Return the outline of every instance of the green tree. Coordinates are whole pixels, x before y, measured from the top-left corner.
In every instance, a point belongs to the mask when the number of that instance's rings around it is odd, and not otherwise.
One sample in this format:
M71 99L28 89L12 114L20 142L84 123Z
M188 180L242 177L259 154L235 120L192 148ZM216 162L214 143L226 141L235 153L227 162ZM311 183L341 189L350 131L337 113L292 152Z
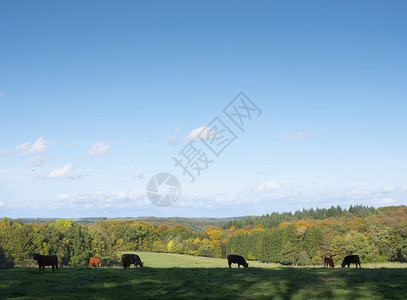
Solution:
M266 230L262 232L260 232L258 237L259 241L259 248L258 259L261 261L266 262L270 262L272 261L271 254L271 246L273 241L272 237L272 233L270 230Z
M299 252L298 257L298 261L297 259L298 265L303 266L307 266L309 261L308 257L308 253L307 252L303 250L304 251Z
M32 224L22 224L18 221L15 221L9 226L4 227L1 231L2 239L1 237L2 242L1 242L6 256L11 257L15 264L19 264L28 262L32 261L32 256L34 252L33 237L34 239L34 232L32 228Z
M297 248L295 246L291 241L287 241L287 243L283 246L281 256L280 262L283 264L289 264L293 265L297 262L298 256Z
M365 260L368 256L372 250L367 240L362 234L358 233L356 233L350 240L348 244L346 246L346 254L349 255L359 255L361 259L361 260Z
M391 228L387 226L383 226L379 231L376 238L376 243L378 250L380 256L386 258L387 261L388 256L389 258L391 247L391 237L390 239Z
M337 265L341 263L343 259L346 255L346 248L345 241L343 237L339 235L338 235L333 238L330 248L330 254L333 260L335 265Z
M93 250L97 256L106 256L107 253L106 252L105 242L102 235L98 231L94 229L95 230L90 231L92 242L91 240L91 245Z
M305 250L311 258L315 256L316 255L319 250L320 252L324 242L324 238L323 233L321 227L314 226L307 229L305 235L304 242Z
M397 243L398 253L398 257L399 261L404 262L406 262L407 260L407 221L405 221L399 225L399 237Z
M12 268L14 265L13 261L10 258L6 257L6 256L0 244L0 269Z
M318 250L315 254L311 259L311 264L315 266L318 265L323 265L323 257L327 257L322 254L322 251Z
M87 230L78 223L73 223L67 230L66 236L69 241L69 255L70 253L69 265L74 266L83 266L87 265L88 261L89 261L90 257L94 255L91 245L92 243L91 236Z

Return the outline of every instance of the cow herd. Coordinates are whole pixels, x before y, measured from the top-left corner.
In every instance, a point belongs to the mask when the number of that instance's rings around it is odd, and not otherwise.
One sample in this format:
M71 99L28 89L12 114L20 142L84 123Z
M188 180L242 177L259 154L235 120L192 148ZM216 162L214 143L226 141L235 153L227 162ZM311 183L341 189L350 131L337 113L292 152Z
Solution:
M41 267L43 274L45 266L52 266L53 270L54 271L55 267L58 273L58 259L56 255L44 255L34 254L33 260L37 260L39 268L39 272L41 273ZM121 259L122 265L124 269L129 268L133 264L135 269L138 266L143 268L143 263L138 255L134 254L123 254ZM241 266L248 269L248 264L243 256L237 255L228 255L227 257L229 269L233 263L238 264L238 269ZM341 265L343 269L347 265L349 269L351 263L353 263L361 268L359 255L351 255L345 257ZM97 256L91 258L89 262L88 267L101 267L102 258ZM329 267L334 268L334 263L332 258L326 257L324 260L324 267Z
M351 255L345 257L341 265L343 269L347 264L348 268L349 268L351 263L353 263L356 265L356 269L357 268L359 264L359 268L361 268L360 261L360 259L358 255ZM324 259L324 267L329 267L334 268L334 263L332 258L327 257L325 258Z

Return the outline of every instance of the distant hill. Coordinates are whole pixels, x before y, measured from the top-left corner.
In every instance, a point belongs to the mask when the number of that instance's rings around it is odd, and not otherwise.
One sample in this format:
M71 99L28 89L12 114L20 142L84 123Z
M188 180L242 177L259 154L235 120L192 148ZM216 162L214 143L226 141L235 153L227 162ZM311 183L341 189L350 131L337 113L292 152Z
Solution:
M96 217L72 218L71 220L79 223L85 225L110 220L116 220L131 221L129 220L147 222L155 226L166 224L172 226L179 224L183 225L189 229L197 232L201 232L211 227L216 226L221 227L227 222L248 218L249 216L236 217L226 218L184 218L180 217L164 218L149 216L145 217L134 217L118 218ZM17 218L22 223L41 223L52 222L63 218Z

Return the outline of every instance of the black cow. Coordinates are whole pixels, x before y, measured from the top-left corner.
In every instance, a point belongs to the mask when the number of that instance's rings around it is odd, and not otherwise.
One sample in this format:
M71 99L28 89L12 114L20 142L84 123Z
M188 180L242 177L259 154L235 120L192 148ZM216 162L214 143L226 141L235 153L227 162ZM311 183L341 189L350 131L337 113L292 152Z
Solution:
M34 254L33 259L38 261L39 269L39 274L41 271L41 267L44 274L44 270L45 266L52 266L54 273L54 266L56 269L58 273L58 259L56 255L44 255Z
M357 269L358 263L360 268L361 268L360 261L360 259L358 255L350 255L345 257L342 264L342 268L346 267L344 266L347 265L349 269L351 263L355 263Z
M123 254L122 257L122 264L125 270L128 266L129 268L131 264L134 264L135 269L138 266L143 267L143 264L139 256L134 254Z
M240 268L240 265L243 265L245 269L246 268L248 267L248 263L246 261L242 256L238 255L229 255L227 256L229 268L231 268L231 264L233 263L237 263L238 264L238 268Z

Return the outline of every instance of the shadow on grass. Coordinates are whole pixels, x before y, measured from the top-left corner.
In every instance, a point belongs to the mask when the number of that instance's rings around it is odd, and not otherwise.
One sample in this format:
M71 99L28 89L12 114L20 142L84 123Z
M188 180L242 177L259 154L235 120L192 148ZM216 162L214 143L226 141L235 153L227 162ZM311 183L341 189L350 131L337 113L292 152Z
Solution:
M132 269L104 268L61 268L59 273L52 274L52 270L47 269L45 274L38 274L37 269L28 268L4 270L0 272L0 299L4 298L79 299L98 299L163 298L220 298L224 299L239 298L300 299L325 299L329 298L348 299L404 299L407 288L407 269L336 269L280 268L274 269L252 268L245 269L211 268L142 268Z

